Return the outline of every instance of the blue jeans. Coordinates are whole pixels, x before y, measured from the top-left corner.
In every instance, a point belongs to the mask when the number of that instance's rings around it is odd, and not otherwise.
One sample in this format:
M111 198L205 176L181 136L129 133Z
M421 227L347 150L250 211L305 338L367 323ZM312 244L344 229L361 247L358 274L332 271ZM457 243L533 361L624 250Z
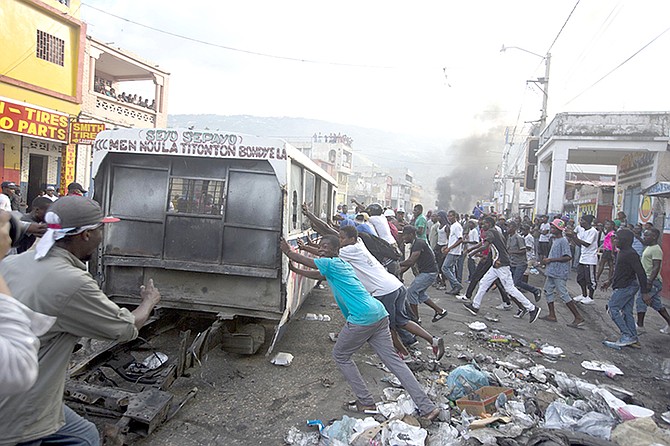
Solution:
M613 293L608 302L609 312L612 319L622 333L622 340L626 341L631 340L637 340L637 335L636 324L633 313L635 297L639 287L638 283L634 281L626 287L613 290Z
M649 294L651 298L651 307L657 311L661 311L664 307L661 301L660 294L662 287L662 282L658 279L654 279L651 285L651 290L650 288ZM640 292L638 292L636 301L636 305L637 313L646 313L647 309L647 305L645 303L642 299Z
M563 279L551 277L546 277L544 288L547 303L551 303L555 301L555 294L558 294L558 297L566 303L570 302L572 299L568 292L567 285L567 279Z
M456 272L457 279L460 285L461 282L462 284L463 278L463 269L465 258L465 254L462 254L458 256L458 258Z
M67 406L63 405L64 409L65 425L60 428L57 432L37 440L20 443L17 446L98 446L100 445L100 435L95 425L77 414Z
M512 274L514 285L519 289L528 291L534 294L538 291L538 288L523 282L523 274L527 267L526 263L518 266L510 267Z
M456 275L456 271L458 267L458 262L460 255L451 254L447 254L441 269L444 276L449 282L452 288L453 289L462 288L462 286Z
M437 276L437 272L432 273L419 273L415 278L411 285L409 286L407 291L408 293L407 298L410 303L417 305L424 302L430 298L426 291L434 282Z

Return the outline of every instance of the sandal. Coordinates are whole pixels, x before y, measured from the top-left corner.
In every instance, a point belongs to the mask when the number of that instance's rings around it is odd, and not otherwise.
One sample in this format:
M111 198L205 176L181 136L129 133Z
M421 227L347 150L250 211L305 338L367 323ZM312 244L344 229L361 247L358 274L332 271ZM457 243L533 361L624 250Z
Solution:
M379 414L376 405L369 406L361 405L358 401L354 400L352 401L348 401L341 407L346 411L363 414Z
M551 319L547 316L544 316L539 318L539 319L543 320L543 321L555 323L557 322L557 319Z
M585 326L585 321L580 321L582 322L575 323L577 324L573 323L565 324L569 327L574 328L581 328L584 324Z
M438 313L436 312L432 319L433 324L434 323L437 322L446 316L447 316L448 312L446 309L445 310L444 308L442 313Z

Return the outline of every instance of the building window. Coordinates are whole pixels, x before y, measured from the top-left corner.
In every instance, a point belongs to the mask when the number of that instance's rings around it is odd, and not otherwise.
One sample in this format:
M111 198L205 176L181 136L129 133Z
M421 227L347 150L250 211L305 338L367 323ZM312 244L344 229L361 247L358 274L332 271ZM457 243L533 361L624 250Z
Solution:
M37 37L36 56L39 58L64 67L64 57L65 41L47 33L39 30L37 30Z

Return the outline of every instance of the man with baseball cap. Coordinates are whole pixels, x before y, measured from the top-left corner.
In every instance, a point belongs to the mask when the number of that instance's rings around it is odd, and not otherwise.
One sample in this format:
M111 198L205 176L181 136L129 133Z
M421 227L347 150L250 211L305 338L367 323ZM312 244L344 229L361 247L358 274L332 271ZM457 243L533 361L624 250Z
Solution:
M45 190L46 194L44 196L53 202L57 200L58 198L55 187L51 185L47 186Z
M15 192L18 188L14 182L9 181L5 181L1 183L0 187L2 191L0 195L0 210L4 210L10 212L12 211L12 207L11 202Z
M82 196L88 192L83 188L83 186L82 185L76 182L75 182L68 184L68 196Z
M548 256L542 260L542 264L546 266L545 274L546 278L544 288L549 314L541 319L550 322L557 322L557 319L554 306L555 294L564 302L573 315L574 319L568 326L576 328L584 325L584 320L577 308L575 301L571 298L567 289L567 282L570 269L571 253L570 245L567 240L563 235L566 225L564 221L560 219L554 219L550 225L550 229L553 240Z
M45 218L48 228L35 250L7 258L0 263L0 274L5 277L15 298L33 311L56 317L54 326L40 337L39 364L39 376L34 386L26 392L0 399L0 445L53 443L99 445L99 434L94 424L86 420L64 405L63 396L66 373L74 346L81 337L123 342L134 339L161 298L151 279L146 286L140 287L141 304L133 311L121 308L107 298L86 268L85 262L92 258L103 237L103 224L117 222L116 218L104 217L100 206L88 197L61 197L50 206Z

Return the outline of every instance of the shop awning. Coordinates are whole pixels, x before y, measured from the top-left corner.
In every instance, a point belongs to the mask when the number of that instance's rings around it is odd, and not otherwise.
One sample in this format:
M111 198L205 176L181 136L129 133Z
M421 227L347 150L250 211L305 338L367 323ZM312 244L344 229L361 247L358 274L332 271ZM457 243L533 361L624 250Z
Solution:
M657 182L648 188L641 191L640 194L654 197L670 198L670 182Z

